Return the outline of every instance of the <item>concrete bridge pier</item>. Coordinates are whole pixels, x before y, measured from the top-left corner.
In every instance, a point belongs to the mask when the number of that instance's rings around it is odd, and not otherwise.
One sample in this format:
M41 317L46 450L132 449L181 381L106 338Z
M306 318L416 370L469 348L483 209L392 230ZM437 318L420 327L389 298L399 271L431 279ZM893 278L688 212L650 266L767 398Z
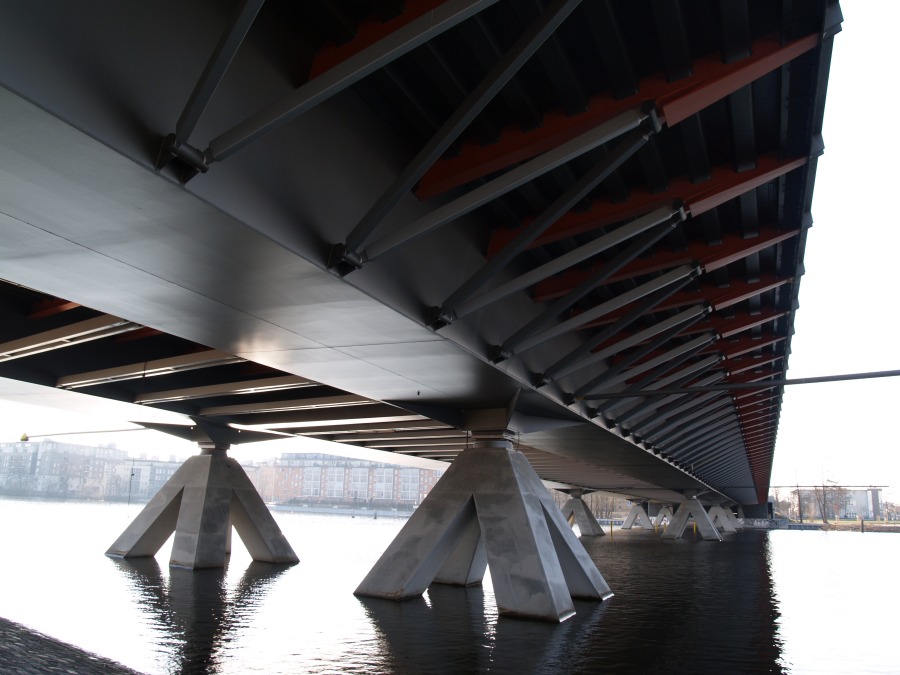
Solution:
M420 596L432 582L471 584L480 582L488 564L500 614L560 622L574 614L573 598L603 600L613 593L523 454L513 449L510 431L476 432L473 446L461 453L441 478L356 590L355 595L401 600Z
M652 529L653 525L647 512L642 503L634 503L626 517L620 529L631 529L634 527L645 529Z
M732 520L733 516L729 517L731 514L729 509L725 509L720 505L714 505L709 507L708 512L709 517L715 527L722 530L727 533L735 533L737 530Z
M663 526L663 520L668 519L667 525L671 524L674 519L674 515L671 506L667 504L660 507L655 517L655 524L658 528Z
M565 503L561 509L563 517L571 524L577 524L580 532L582 536L605 536L605 533L597 520L593 515L583 500L583 490L572 490L570 493L570 499Z
M688 524L692 516L703 539L721 541L722 536L714 525L705 509L696 497L691 497L680 504L670 524L661 537L668 539L681 538Z
M298 558L241 466L226 454L228 444L200 443L201 454L188 459L145 507L107 551L105 555L118 558L134 558L154 556L171 535L175 533L170 565L192 569L224 567L231 548L231 531L233 526L255 561L278 563L297 563Z

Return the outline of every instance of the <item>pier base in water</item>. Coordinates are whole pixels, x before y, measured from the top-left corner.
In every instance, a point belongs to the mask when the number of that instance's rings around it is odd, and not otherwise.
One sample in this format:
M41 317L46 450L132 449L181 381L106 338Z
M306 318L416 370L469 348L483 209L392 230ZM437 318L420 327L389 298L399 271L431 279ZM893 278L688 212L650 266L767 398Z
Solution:
M703 539L722 541L722 536L713 524L707 512L697 498L692 498L684 501L677 509L671 523L663 534L662 538L670 539L681 538L688 524L692 516Z
M577 525L582 536L604 536L605 533L597 520L593 515L583 500L581 491L572 491L570 498L563 506L561 510L563 516L571 525L573 522Z
M660 508L655 517L655 525L657 528L666 527L673 522L674 516L672 509L669 505L665 505Z
M727 533L734 533L738 530L735 526L734 518L729 509L725 509L721 506L717 505L713 505L708 509L708 514L714 526L722 530Z
M646 529L652 529L653 525L644 507L639 503L634 503L624 521L620 529L631 529L635 527Z
M236 460L226 457L225 447L201 445L203 454L189 458L151 500L108 550L105 555L121 558L133 558L154 556L171 535L175 533L170 565L194 569L224 567L229 551L232 525L255 561L278 563L297 563L298 559L245 472Z
M476 438L476 445L462 452L418 508L357 589L356 595L399 600L420 596L433 581L466 585L480 582L489 564L499 614L562 622L574 613L573 598L604 600L613 593L525 457L503 439L481 444Z

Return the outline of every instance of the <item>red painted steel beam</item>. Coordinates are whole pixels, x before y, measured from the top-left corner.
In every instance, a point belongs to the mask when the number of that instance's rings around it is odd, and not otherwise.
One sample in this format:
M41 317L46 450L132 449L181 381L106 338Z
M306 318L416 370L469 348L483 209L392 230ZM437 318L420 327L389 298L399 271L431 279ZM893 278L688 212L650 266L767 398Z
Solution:
M80 304L66 300L57 298L46 298L37 302L25 318L33 320L48 317L80 307Z
M541 127L527 132L513 125L503 129L498 142L485 146L473 141L464 142L457 156L441 159L423 176L415 193L421 199L429 199L461 185L534 157L576 137L626 111L640 107L646 101L654 101L658 116L670 127L791 61L819 44L820 38L816 33L783 45L778 36L768 36L753 42L751 56L731 63L723 63L718 53L695 60L692 75L674 82L668 82L662 72L643 78L633 96L616 99L610 90L591 98L587 110L579 115L568 116L561 108L546 113Z
M657 251L653 257L636 260L608 279L607 284L623 280L672 269L681 265L699 262L706 272L711 272L798 235L800 230L778 231L775 226L770 225L762 228L759 236L753 239L745 239L735 234L726 234L721 244L710 246L702 242L690 242L684 251ZM566 273L546 280L535 286L534 297L535 302L542 302L560 297L577 286L583 281L596 273L603 263L598 263L586 269L571 270Z
M679 200L684 202L686 214L696 216L706 212L732 199L774 180L807 163L806 157L782 160L775 154L759 155L755 168L739 172L729 165L720 165L712 169L710 179L701 183L692 183L688 177L673 178L667 191L653 193L646 187L634 189L626 202L614 203L606 199L594 200L590 208L583 212L570 212L559 219L539 237L529 244L528 248L534 248L640 216ZM519 229L499 229L492 232L487 251L488 258L495 255L518 235Z
M728 338L754 328L771 322L788 314L787 312L767 311L753 316L747 311L738 313L735 317L726 318L720 315L712 314L708 320L690 326L683 334L688 335L714 330L723 338Z
M320 48L313 60L308 78L311 80L379 41L419 17L441 5L447 0L407 0L404 5L404 9L400 15L386 21L381 21L376 14L360 22L357 26L355 38L340 45L329 43Z
M728 288L718 288L702 286L697 291L682 291L674 294L669 298L657 305L654 311L660 311L688 306L699 303L707 302L717 311L734 305L742 301L769 291L792 281L793 277L779 278L772 275L766 275L757 282L733 281ZM630 311L630 306L625 306L581 327L585 329L608 324L622 317Z

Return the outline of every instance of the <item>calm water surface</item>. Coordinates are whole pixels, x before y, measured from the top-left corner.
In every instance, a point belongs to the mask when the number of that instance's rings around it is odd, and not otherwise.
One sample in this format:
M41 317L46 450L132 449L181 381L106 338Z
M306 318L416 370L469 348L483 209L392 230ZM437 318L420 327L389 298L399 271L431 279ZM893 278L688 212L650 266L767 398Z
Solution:
M717 543L698 540L662 541L649 532L630 531L583 542L617 595L605 604L577 602L577 616L559 625L499 618L489 579L478 590L433 586L423 598L400 603L355 598L351 593L405 521L277 512L275 517L302 561L291 568L252 562L237 538L227 570L193 572L168 568L169 545L154 559L123 563L102 554L141 508L133 505L0 500L0 615L146 673L461 673L472 672L547 673L613 672L644 673L900 673L900 622L895 618L900 604L900 536L874 533L744 532Z

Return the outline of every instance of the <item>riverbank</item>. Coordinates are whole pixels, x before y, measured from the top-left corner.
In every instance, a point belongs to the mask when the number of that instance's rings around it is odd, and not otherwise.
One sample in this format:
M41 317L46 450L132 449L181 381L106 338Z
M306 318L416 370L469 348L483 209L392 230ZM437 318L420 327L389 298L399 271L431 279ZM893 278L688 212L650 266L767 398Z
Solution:
M0 672L28 674L49 673L103 673L133 675L140 673L116 662L90 653L68 644L47 636L14 622L0 618Z

